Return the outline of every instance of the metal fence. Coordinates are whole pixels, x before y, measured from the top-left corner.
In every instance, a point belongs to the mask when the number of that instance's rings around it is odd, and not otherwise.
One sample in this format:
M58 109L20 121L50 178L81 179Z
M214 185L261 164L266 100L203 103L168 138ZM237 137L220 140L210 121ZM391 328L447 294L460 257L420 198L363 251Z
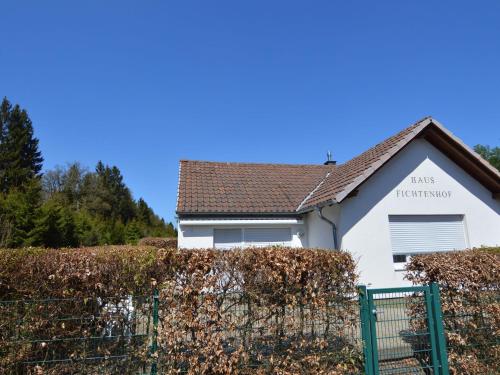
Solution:
M360 288L360 302L362 309L363 331L363 338L366 345L365 351L366 361L365 370L367 374L448 374L448 363L442 321L439 291L435 283L429 286L382 289L372 289Z
M350 300L349 316L342 317L334 300L326 308L315 310L312 306L297 304L292 307L252 305L242 294L235 293L225 296L217 306L217 319L224 324L209 325L218 334L225 356L243 347L245 360L241 362L241 368L250 373L255 370L270 371L277 359L286 357L298 364L313 359L326 368L350 361L348 373L385 374L448 374L446 352L466 356L472 354L492 368L498 363L499 341L498 312L490 307L499 305L499 291L480 292L467 299L446 295L446 304L461 303L461 309L441 309L437 286L375 290L360 288L359 302L354 298ZM41 373L46 374L154 374L175 371L189 372L193 358L198 362L207 361L205 353L199 350L204 346L193 327L187 327L176 316L187 313L177 303L167 302L154 293L150 296L132 296L0 301L0 373L21 374ZM199 331L207 328L204 324L214 317L202 310L197 318ZM342 301L342 309L346 308L346 301Z
M152 316L154 306L151 296L133 296L118 297L108 297L74 298L56 299L52 298L31 300L0 301L0 373L22 374L41 373L63 374L68 373L123 373L132 369L137 374L149 372L150 364L137 356L138 349L150 345L153 327Z

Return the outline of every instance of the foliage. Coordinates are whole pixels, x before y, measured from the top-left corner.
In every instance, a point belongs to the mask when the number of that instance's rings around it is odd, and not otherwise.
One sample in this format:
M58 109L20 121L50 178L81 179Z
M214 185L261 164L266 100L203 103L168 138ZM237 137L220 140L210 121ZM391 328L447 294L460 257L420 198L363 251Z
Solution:
M0 193L0 248L5 247L18 247L29 243L30 239L30 234L35 226L36 219L38 215L40 206L40 187L38 179L33 179L24 185L23 189L15 188L11 189L7 194Z
M76 162L64 167L56 167L41 174L43 157L38 149L38 139L34 137L34 130L27 112L18 105L12 106L5 97L0 107L0 247L18 247L31 245L48 247L89 246L109 244L135 244L140 238L148 236L165 237L173 237L177 235L172 223L167 224L157 216L141 197L137 202L133 198L131 192L124 182L120 170L115 166L109 166L99 161L93 173Z
M177 238L173 237L168 238L154 237L146 237L141 239L138 243L139 245L146 246L151 246L159 248L177 248L178 244Z
M0 352L7 353L0 361L0 371L8 372L27 359L42 359L46 362L35 369L41 374L80 373L137 373L144 364L157 360L160 373L221 374L239 373L342 374L359 373L362 363L356 340L357 303L352 298L356 292L355 263L348 253L321 250L278 248L250 249L232 251L159 249L151 246L113 246L96 248L52 250L40 249L0 250L0 301L28 299L31 302L14 305L0 303ZM126 332L138 333L139 326L150 327L151 299L142 297L152 295L154 288L159 291L158 349L153 357L147 356L152 337L151 329L147 339L137 335L127 337ZM101 361L91 364L80 360L86 356L113 358L118 351L126 354L126 359ZM134 325L127 314L117 319L118 307L123 307L125 300L134 305ZM71 358L71 362L49 365L51 358ZM49 297L59 302L51 304L38 299ZM109 332L115 332L117 339L104 339ZM60 316L76 318L61 323ZM87 344L97 337L98 346ZM20 332L27 340L16 340Z
M5 97L0 106L0 191L5 193L14 188L22 189L25 184L40 176L43 160L41 153L38 149L38 139L34 137L34 132L33 127L26 110L20 108L19 105L12 106Z
M131 311L126 309L130 295L138 296L133 299L134 314L147 315L151 307L151 302L141 296L151 296L153 287L151 281L162 276L161 265L157 260L157 251L153 247L110 247L54 250L50 249L10 249L0 250L0 356L0 373L26 373L26 367L33 373L49 374L101 373L105 374L128 373L138 373L138 369L146 360L144 353L148 343L139 335L129 336L138 330L127 317ZM22 361L40 359L47 362L46 366L21 366ZM107 356L127 354L125 360L103 361ZM101 364L80 360L87 357L104 359ZM24 299L20 303L4 302ZM62 361L49 364L53 359Z
M498 147L490 148L490 146L484 145L476 145L473 149L492 165L500 171L500 147Z
M431 254L414 256L407 266L407 278L417 285L435 282L440 284L442 310L448 347L448 353L450 368L453 374L481 374L496 373L500 359L500 310L499 289L500 255L499 248L490 248L456 252Z
M214 250L186 250L170 253L162 253L164 261L173 266L168 278L160 286L160 310L162 319L159 332L160 368L165 374L181 369L193 374L249 372L254 373L358 373L359 354L349 333L356 323L357 304L350 299L355 293L356 274L353 259L346 253L305 249L268 248L264 249L249 249L226 252Z
M42 178L43 194L46 203L51 202L63 208L69 208L75 216L77 244L89 246L112 244L136 244L139 239L148 236L176 236L172 223L167 224L160 218L153 211L141 197L136 203L124 182L120 170L115 166L111 167L100 162L96 166L95 172L90 172L76 163L70 164L66 167L57 167L53 170L46 173ZM66 245L61 243L50 247L60 247Z

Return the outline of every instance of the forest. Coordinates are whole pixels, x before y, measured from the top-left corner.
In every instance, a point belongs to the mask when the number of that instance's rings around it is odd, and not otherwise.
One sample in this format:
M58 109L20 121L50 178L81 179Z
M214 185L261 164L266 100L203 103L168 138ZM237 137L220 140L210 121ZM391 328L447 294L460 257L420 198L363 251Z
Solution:
M119 168L99 161L93 171L77 162L49 170L43 170L43 155L39 148L39 140L35 137L33 125L26 110L4 98L0 110L0 248L12 248L32 246L53 248L119 244L135 244L142 237L176 237L176 231L172 223L167 223L154 212L142 198L135 200L130 189L126 186Z

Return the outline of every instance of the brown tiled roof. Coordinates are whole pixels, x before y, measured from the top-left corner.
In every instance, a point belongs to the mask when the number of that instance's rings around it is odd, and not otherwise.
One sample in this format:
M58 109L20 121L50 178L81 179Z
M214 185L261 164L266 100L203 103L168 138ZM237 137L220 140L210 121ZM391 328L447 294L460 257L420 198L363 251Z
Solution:
M329 200L339 201L343 199L346 195L340 196L352 183L356 184L356 180L365 177L374 172L379 165L389 159L394 153L398 151L407 143L414 138L415 135L423 129L427 123L429 118L425 118L420 121L406 128L395 135L388 138L366 151L345 163L338 166L323 182L313 194L312 193L299 209L310 207Z
M338 166L326 165L255 164L249 163L224 163L181 160L177 209L178 214L189 213L193 214L206 213L254 213L259 214L306 212L315 206L331 202L340 202L364 182L392 157L418 136L425 134L426 139L458 162L496 195L500 193L500 173L435 120L426 117L347 162Z
M297 208L306 197L325 177L336 166L313 165L234 163L181 160L180 165L180 171L177 210L178 214L187 213L195 214L204 213L253 213L262 214L295 213Z

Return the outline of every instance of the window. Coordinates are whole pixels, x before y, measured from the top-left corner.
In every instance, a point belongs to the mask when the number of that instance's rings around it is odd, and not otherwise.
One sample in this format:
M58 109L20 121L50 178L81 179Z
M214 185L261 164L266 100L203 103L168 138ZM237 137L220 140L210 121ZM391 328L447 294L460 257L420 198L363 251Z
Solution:
M407 255L395 254L397 255L393 255L393 262L396 263L406 263L407 259Z
M238 247L260 246L285 245L290 245L292 239L291 228L233 228L229 229L214 229L214 248L227 249Z
M407 255L434 252L461 250L467 248L467 244L464 224L463 219L463 215L389 215L389 221L393 260L397 269L402 269L410 257Z
M290 228L245 228L244 231L244 241L247 246L261 246L284 245L288 245L291 240L291 232Z
M237 229L214 229L214 247L221 249L228 249L236 247L242 247L242 229Z

